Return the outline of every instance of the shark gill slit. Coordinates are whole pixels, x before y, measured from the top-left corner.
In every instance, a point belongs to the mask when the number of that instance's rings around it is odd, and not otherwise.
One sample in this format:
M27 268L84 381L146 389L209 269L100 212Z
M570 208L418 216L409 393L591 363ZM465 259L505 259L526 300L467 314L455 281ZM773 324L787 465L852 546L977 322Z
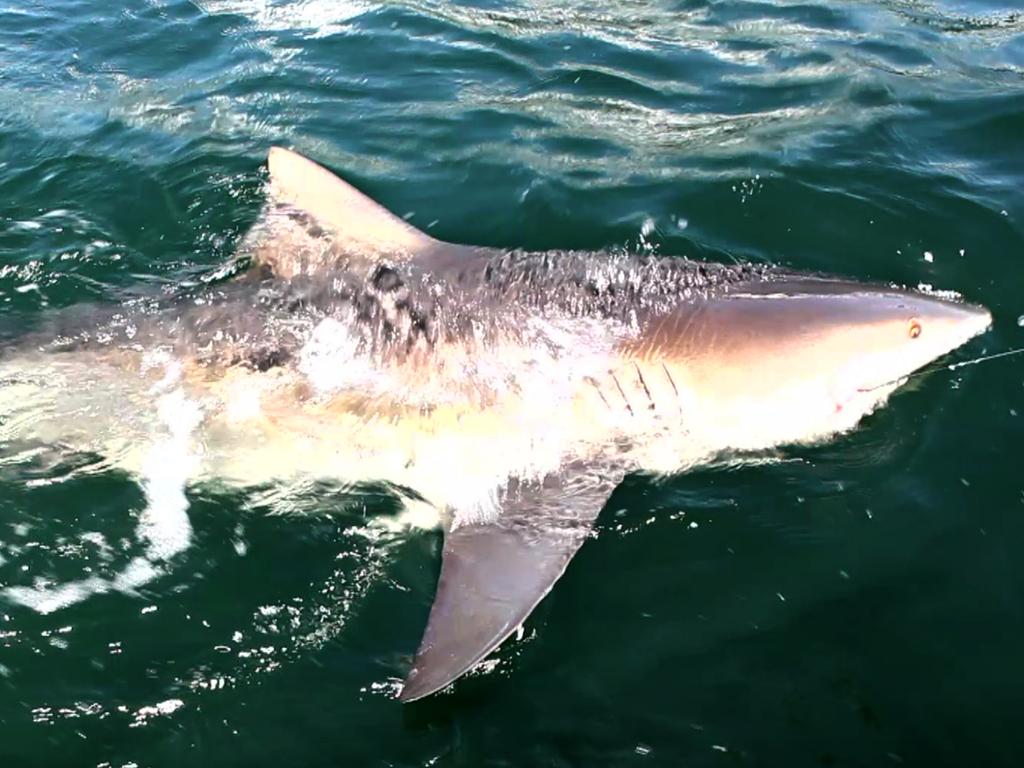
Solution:
M634 366L638 379L638 381L649 401L649 410L655 410L655 404L650 391L645 381L638 363L634 362Z
M679 392L677 387L666 364L662 361L662 368L671 386L676 398L680 413L682 413L682 405L679 396Z
M627 410L632 416L634 413L633 409L617 377L614 372L611 372L611 376L617 387L619 392L623 399Z
M611 407L604 395L597 380L590 376L586 376L586 381L594 388L601 400L611 412Z

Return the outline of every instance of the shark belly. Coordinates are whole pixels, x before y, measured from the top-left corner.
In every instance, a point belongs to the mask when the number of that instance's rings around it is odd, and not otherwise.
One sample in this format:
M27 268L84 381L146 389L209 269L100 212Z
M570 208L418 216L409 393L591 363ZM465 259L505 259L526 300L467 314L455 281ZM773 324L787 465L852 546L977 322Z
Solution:
M241 366L224 369L198 367L193 361L164 356L156 363L145 355L86 350L57 353L31 353L6 359L0 369L0 441L12 446L45 446L70 453L102 455L105 466L138 475L150 446L164 437L174 416L166 407L186 408L200 416L187 438L197 459L190 481L238 487L286 484L311 478L341 484L381 482L411 490L437 507L456 510L468 520L497 515L492 503L496 491L512 477L536 477L556 471L568 459L601 451L621 424L599 409L582 385L575 391L562 381L560 397L540 399L530 393L510 390L482 401L472 397L453 397L436 404L395 400L390 396L345 392L324 394L313 391L302 372L284 367L260 371Z

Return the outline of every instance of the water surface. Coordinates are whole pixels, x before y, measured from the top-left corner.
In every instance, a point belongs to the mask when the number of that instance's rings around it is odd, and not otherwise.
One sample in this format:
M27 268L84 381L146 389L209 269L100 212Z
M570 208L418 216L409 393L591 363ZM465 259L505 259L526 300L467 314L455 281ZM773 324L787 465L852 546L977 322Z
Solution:
M618 766L622 765L1017 766L1023 762L1024 514L1024 358L931 374L834 445L784 450L757 464L713 468L669 479L629 478L604 509L599 532L492 669L460 682L455 693L404 708L393 699L426 620L438 562L439 534L393 533L372 523L396 510L393 498L316 486L235 492L151 485L96 465L46 456L0 458L0 758L6 766ZM197 280L224 265L261 205L267 147L288 144L327 164L432 235L457 242L537 249L649 249L698 259L760 261L956 291L993 309L996 327L960 357L1024 345L1024 17L1009 1L497 2L258 0L12 2L0 8L0 335L16 335L56 309ZM159 563L148 557L154 509L172 540L185 524L188 542Z

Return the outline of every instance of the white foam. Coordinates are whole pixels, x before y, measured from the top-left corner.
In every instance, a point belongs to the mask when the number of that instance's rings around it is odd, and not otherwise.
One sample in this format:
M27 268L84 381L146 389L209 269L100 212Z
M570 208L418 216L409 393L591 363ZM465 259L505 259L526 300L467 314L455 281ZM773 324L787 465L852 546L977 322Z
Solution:
M136 711L134 720L129 727L137 727L145 725L150 718L157 717L165 717L170 715L184 707L184 702L180 699L170 699L148 706L143 706Z
M225 416L229 422L238 423L253 420L259 417L262 413L260 392L255 386L237 388L231 393L231 397L225 402Z
M347 325L333 318L326 318L316 326L300 353L299 369L319 393L335 392L350 386L365 388L375 376L374 368L359 354L358 341Z
M369 524L370 528L389 533L402 533L408 530L432 530L441 526L441 515L438 509L428 502L415 499L406 499L402 510L395 515L379 515L374 517Z
M933 297L953 301L958 301L963 299L962 294L952 290L936 289L931 284L925 283L919 283L917 286L917 291Z
M308 31L306 36L314 38L335 34L346 29L344 22L363 14L372 9L375 5L357 0L301 0L289 2L280 0L198 0L197 5L209 14L234 14L246 17L258 29L271 31L300 30Z
M142 485L147 503L139 518L137 537L146 544L145 555L133 558L125 568L109 579L93 576L53 586L41 581L34 586L12 586L0 591L0 595L12 602L32 609L42 614L48 614L83 601L94 595L115 591L130 593L159 576L164 571L158 564L182 552L189 546L192 530L188 515L187 484L197 468L199 459L191 444L193 434L204 416L198 403L189 399L180 387L160 395L156 403L158 422L164 433L153 442L142 468ZM110 546L100 533L86 531L80 538L97 546L103 559L110 560ZM166 388L176 382L181 369L174 361L164 359L165 375L158 388ZM15 534L27 535L28 527L20 524L15 527Z
M145 557L136 557L119 573L109 580L96 576L74 580L52 587L41 582L35 586L10 586L0 592L3 598L11 602L31 609L44 615L63 609L84 601L93 596L115 591L126 593L132 593L139 587L151 581L160 574L161 570Z
M187 548L191 537L191 527L187 512L188 504L185 492L188 481L198 467L198 456L192 451L191 440L192 434L202 421L202 410L198 403L187 398L180 388L160 397L157 404L158 417L168 431L166 437L155 442L143 467L143 489L148 503L140 516L138 533L140 538L148 542L147 555L152 560L167 560Z
M15 586L5 588L1 594L10 602L30 608L41 614L45 615L83 601L90 596L107 592L110 587L109 583L99 577L94 577L73 581L53 587L37 586L33 587Z
M115 576L111 585L120 592L131 592L148 583L158 576L161 571L150 561L143 557L135 557L125 569Z
M152 386L151 390L153 394L167 391L177 384L181 376L181 363L173 358L164 350L157 349L146 353L143 358L141 366L143 374L154 368L164 368L164 377Z

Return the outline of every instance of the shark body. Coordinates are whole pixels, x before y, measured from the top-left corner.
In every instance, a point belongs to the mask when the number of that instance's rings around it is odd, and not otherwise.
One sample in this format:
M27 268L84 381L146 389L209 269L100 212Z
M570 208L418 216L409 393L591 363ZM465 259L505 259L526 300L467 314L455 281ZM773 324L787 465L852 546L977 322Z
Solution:
M325 169L286 149L273 149L270 156L271 191L266 209L243 244L253 268L232 282L204 287L170 300L139 301L85 322L81 318L0 351L0 444L60 444L100 454L133 473L153 458L147 436L162 428L189 445L188 477L242 485L303 477L387 483L441 511L447 529L438 588L425 634L400 698L410 702L443 688L465 673L519 627L564 571L615 486L629 471L677 472L724 453L821 440L848 430L885 400L902 378L986 330L992 319L984 308L921 293L758 266L719 265L655 256L500 251L439 242L394 216Z

